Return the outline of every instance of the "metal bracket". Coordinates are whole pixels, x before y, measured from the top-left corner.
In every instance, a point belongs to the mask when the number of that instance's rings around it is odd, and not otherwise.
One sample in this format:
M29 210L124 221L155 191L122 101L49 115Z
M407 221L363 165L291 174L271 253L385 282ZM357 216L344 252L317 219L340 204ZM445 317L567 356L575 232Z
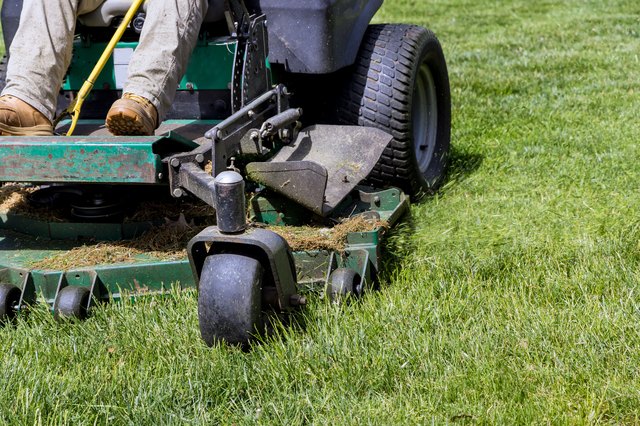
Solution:
M253 154L263 154L276 147L276 142L287 144L296 137L302 110L289 108L289 93L284 85L278 85L271 90L263 94L215 127L205 133L205 137L212 141L213 176L227 169L229 158L243 151L241 150L248 145L242 143L248 140L255 144Z
M242 151L243 143L249 140L254 143L258 154L263 154L274 148L278 142L283 143L297 135L302 110L289 108L288 98L289 94L284 86L279 85L259 97L215 127L205 133L206 141L193 151L175 154L164 159L168 164L170 192L175 197L181 197L188 191L215 208L213 185L214 177L227 170L230 159ZM212 173L205 172L204 167L207 161L212 161Z
M23 275L22 292L19 305L19 310L21 310L25 307L36 302L37 296L33 276L30 271L25 270Z
M237 111L258 96L268 90L271 84L271 80L267 64L268 38L266 26L266 15L252 16L249 31L246 37L239 37L234 62L234 67L232 75L232 111Z
M250 15L243 0L224 0L224 12L230 34L236 36L239 34L246 34L248 30L250 19Z
M225 0L225 15L230 34L237 39L232 78L232 112L236 112L255 98L269 89L271 80L267 66L268 38L265 15L251 15L242 0Z
M363 249L346 249L342 256L336 252L332 252L329 259L324 288L328 288L331 273L338 268L342 267L351 269L357 272L360 276L362 280L362 290L367 291L375 287L376 283L377 269L373 263L370 255L368 251Z
M51 313L54 314L58 310L59 296L61 290L69 285L67 278L65 273L61 273L57 281L56 289L55 294L51 308Z
M241 152L243 144L255 154L263 155L276 146L276 141L285 145L296 139L300 125L299 120L302 114L301 109L290 109L288 100L289 94L284 86L280 85L270 90L270 73L267 66L268 40L265 15L250 15L243 0L225 0L225 15L230 33L237 41L232 79L232 115L205 134L206 141L193 151L174 155L162 160L168 163L170 193L175 197L181 197L188 191L215 208L215 193L213 187L213 179L220 173L226 170L232 157ZM210 175L203 170L206 161L212 161L212 171Z
M209 188L213 188L213 177L203 170L207 161L211 161L211 143L206 142L190 152L175 154L166 158L162 161L168 163L168 173L170 192L173 197L179 198L185 195L185 190L189 191L208 204L215 208L213 192L209 191Z
M87 310L91 307L97 302L108 300L109 293L106 287L99 276L97 271L93 270L94 271L89 271L90 281L90 294L89 301L87 306Z

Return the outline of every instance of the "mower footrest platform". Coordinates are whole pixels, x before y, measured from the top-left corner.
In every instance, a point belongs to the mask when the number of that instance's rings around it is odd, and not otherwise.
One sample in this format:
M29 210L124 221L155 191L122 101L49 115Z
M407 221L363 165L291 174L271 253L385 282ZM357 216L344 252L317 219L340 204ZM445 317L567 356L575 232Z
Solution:
M152 184L160 182L163 165L159 153L170 138L166 136L112 137L76 137L45 136L41 137L4 137L0 139L0 182L77 183L115 183Z

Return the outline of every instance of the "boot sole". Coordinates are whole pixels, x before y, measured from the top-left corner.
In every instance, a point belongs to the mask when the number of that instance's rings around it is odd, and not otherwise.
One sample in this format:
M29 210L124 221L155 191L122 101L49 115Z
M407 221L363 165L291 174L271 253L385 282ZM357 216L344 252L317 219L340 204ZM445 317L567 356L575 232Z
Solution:
M154 134L153 130L149 130L151 126L144 122L140 115L134 111L124 108L118 107L109 111L106 120L106 127L111 133L117 136L149 136Z

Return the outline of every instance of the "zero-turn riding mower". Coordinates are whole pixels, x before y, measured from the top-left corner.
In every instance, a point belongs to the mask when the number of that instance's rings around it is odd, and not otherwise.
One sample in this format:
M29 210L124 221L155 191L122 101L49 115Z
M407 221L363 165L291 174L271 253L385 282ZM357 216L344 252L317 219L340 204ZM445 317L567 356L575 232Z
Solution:
M0 212L0 320L7 321L40 298L47 301L56 317L85 317L93 303L164 290L173 285L198 287L198 314L202 338L210 345L217 340L245 344L265 329L271 316L281 317L305 303L304 290L323 285L329 297L356 296L374 286L379 262L382 227L348 232L344 248L293 250L272 226L295 226L313 223L329 224L356 217L394 225L408 205L408 196L415 197L434 190L443 178L450 144L450 96L448 76L442 49L433 33L416 25L368 25L383 0L213 0L171 111L154 136L113 137L104 129L104 118L111 103L120 97L128 63L145 20L144 5L134 17L87 97L73 136L66 136L72 121L62 119L51 137L0 137L0 183L27 194L28 207ZM141 256L128 263L97 261L95 265L47 267L38 262L87 242L133 239L158 223L129 213L136 208L153 209L162 217L164 206L177 200L193 200L215 211L215 226L208 226L187 243L187 259L161 260ZM132 2L125 0L108 0L97 10L79 18L72 63L59 92L59 113L73 101ZM7 52L18 25L22 0L4 0L2 7L2 24ZM52 219L50 211L64 212Z

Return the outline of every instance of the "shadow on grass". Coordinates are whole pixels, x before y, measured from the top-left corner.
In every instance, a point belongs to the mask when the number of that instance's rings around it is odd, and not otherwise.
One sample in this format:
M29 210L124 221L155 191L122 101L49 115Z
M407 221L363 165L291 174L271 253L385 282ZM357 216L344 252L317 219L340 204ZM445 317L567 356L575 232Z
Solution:
M411 208L385 235L382 248L381 264L379 270L379 277L381 281L388 281L396 269L405 257L416 250L414 237L419 219L412 215ZM414 205L425 205L432 201L432 197L445 197L449 191L467 179L477 171L482 164L484 157L476 152L462 151L457 148L452 148L447 173L440 187L433 195L424 195L413 201Z
M456 148L452 148L450 152L448 165L443 179L434 191L422 193L412 197L412 203L417 205L426 204L435 196L444 196L452 188L461 182L465 180L479 169L485 157L478 153L462 151Z
M437 194L445 194L451 188L457 184L465 180L479 169L484 159L484 156L476 152L472 152L462 151L457 148L452 148L450 155L448 170L443 182Z
M452 148L450 155L448 168L442 183L438 189L433 195L425 194L420 195L411 202L415 205L422 205L427 204L432 201L433 197L445 197L452 189L475 173L481 166L484 158L481 154L474 152L462 151L456 148ZM411 214L410 209L401 219L387 234L386 240L389 242L394 253L394 257L403 257L408 251L412 250L411 237L415 231L416 227L415 219ZM389 248L386 243L384 248Z

